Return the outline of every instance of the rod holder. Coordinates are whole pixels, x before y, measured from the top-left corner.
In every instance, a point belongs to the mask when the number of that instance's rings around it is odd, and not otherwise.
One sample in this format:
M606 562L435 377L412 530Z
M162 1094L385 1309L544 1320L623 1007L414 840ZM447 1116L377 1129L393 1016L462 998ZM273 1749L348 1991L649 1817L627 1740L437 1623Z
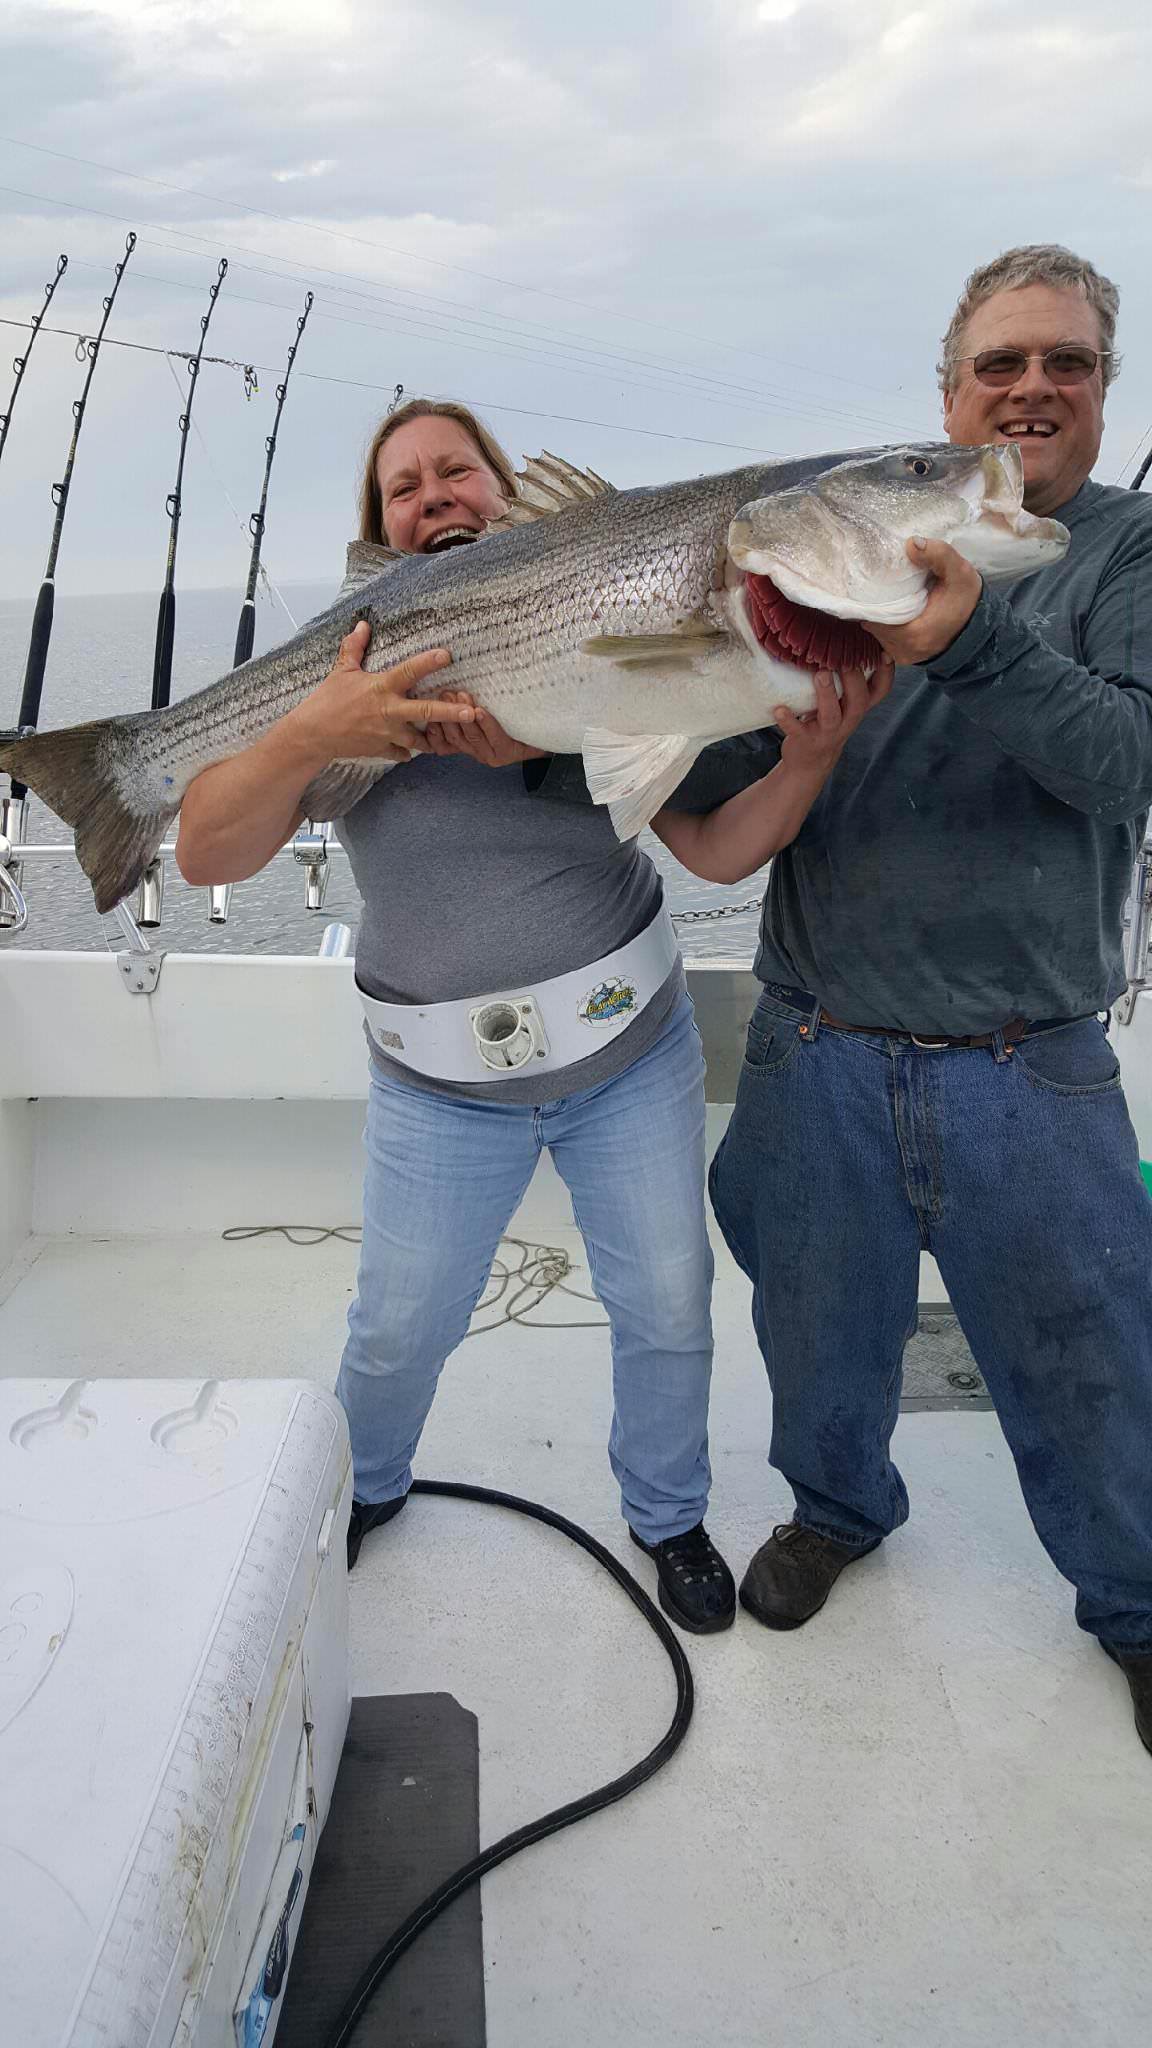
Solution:
M19 872L19 864L11 861L12 845L6 836L0 836L0 931L19 933L26 928L29 920L27 905L16 877Z
M136 921L141 928L146 930L159 928L162 922L164 889L164 862L160 859L154 859L145 871L139 886L136 910Z
M233 889L233 884L229 883L212 885L209 890L209 920L212 924L221 925L227 924Z
M14 850L23 844L27 820L27 799L10 796L0 798L0 876L0 930L16 931L25 929L28 921L27 905L22 894L23 865Z
M339 922L332 922L325 927L320 944L318 957L322 959L339 960L347 957L351 951L353 934L349 926Z
M293 856L296 862L305 867L305 908L310 911L318 911L323 908L330 872L328 849L329 827L322 825L311 830L298 832L293 842Z

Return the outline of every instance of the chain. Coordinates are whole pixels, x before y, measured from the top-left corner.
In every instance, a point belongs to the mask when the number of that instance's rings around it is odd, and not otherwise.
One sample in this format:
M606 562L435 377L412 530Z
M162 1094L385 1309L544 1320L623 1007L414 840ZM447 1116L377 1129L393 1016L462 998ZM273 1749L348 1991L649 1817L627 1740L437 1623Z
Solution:
M679 922L710 921L761 910L762 898L758 896L738 905L726 905L715 908L702 910L691 910L672 914L672 921Z

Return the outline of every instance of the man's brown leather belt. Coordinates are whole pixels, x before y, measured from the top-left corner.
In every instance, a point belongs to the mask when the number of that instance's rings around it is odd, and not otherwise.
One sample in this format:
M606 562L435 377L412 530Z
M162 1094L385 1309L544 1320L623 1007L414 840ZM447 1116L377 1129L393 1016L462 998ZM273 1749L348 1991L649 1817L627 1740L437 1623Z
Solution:
M917 1035L902 1027L883 1027L872 1025L852 1025L834 1017L822 1009L820 1013L821 1028L872 1035L910 1037L913 1043L925 1049L950 1049L954 1048L987 1049L993 1046L994 1036L992 1032L959 1036L933 1035ZM1007 1046L1017 1043L1037 1027L1023 1018L1013 1018L1002 1026L998 1035Z

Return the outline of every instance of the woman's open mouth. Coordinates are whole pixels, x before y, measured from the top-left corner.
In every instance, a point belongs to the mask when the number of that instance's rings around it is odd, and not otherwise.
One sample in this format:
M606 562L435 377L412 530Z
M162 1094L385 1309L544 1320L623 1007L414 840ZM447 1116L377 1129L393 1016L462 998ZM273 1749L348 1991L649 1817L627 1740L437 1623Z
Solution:
M474 542L479 536L477 531L461 526L445 529L434 535L424 545L421 551L427 554L439 553L449 548Z

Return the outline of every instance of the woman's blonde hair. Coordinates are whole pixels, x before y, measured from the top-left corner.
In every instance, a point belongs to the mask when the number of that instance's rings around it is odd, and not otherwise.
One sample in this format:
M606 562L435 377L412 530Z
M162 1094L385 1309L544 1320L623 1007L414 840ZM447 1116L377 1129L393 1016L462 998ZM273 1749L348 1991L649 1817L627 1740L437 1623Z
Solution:
M414 420L425 418L443 418L456 422L469 435L486 464L494 472L505 495L513 499L517 494L517 484L511 461L489 430L469 408L462 403L417 399L407 401L384 419L374 434L367 455L360 495L359 539L386 545L382 497L377 472L378 457L387 440L402 427Z

